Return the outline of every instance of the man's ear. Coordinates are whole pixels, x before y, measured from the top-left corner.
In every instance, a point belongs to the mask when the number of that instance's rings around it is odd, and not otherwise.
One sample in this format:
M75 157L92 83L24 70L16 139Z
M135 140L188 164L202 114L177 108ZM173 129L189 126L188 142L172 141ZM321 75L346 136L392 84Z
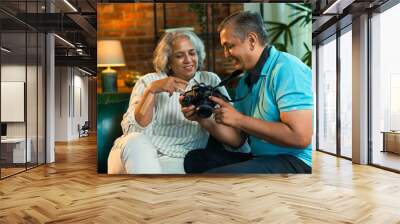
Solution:
M247 35L248 41L249 39L250 49L253 50L258 42L258 38L257 34L253 32L249 32Z

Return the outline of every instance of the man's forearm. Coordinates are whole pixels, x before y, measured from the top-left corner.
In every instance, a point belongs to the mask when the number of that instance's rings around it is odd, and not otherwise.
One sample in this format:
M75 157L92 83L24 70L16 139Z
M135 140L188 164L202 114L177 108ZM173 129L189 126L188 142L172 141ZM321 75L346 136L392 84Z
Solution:
M206 129L212 136L224 144L236 148L240 147L244 142L245 141L244 136L241 135L240 131L228 126L220 124L218 124L212 119L202 119L199 123L202 127Z
M305 148L307 146L303 143L304 141L299 134L294 131L291 127L286 124L282 122L270 122L263 120L243 115L243 116L237 126L241 131L267 141L271 143L289 147L301 148Z

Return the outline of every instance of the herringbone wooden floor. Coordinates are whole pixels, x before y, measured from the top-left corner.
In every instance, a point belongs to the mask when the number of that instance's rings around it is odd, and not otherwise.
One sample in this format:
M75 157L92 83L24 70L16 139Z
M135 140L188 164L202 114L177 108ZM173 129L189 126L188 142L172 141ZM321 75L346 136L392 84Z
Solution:
M114 176L100 175L96 173L96 142L92 136L69 144L56 144L56 163L40 167L0 181L0 223L180 223L374 223L400 223L400 175L368 166L353 165L350 161L340 159L318 152L314 154L314 167L312 175L262 175L198 176Z

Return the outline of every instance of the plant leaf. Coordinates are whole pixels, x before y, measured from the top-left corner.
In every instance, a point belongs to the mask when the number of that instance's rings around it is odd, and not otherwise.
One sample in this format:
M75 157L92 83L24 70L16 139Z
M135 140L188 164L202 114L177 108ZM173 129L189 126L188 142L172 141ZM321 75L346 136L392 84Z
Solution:
M311 7L307 7L306 4L287 3L288 6L294 9L299 11L312 12Z
M274 46L280 51L287 52L287 49L285 44L281 43L275 43Z
M303 44L303 45L306 49L306 53L302 56L301 60L310 67L312 66L312 53L310 49L304 41Z

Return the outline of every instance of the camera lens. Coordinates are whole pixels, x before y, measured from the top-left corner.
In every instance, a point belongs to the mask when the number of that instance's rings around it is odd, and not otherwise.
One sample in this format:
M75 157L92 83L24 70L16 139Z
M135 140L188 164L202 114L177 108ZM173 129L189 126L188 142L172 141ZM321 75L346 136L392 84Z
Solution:
M186 106L185 107L190 105L192 100L192 97L188 96L184 96L184 97L181 102L182 106Z
M198 107L197 115L202 118L207 118L211 116L213 108L211 105L207 104L203 104Z

